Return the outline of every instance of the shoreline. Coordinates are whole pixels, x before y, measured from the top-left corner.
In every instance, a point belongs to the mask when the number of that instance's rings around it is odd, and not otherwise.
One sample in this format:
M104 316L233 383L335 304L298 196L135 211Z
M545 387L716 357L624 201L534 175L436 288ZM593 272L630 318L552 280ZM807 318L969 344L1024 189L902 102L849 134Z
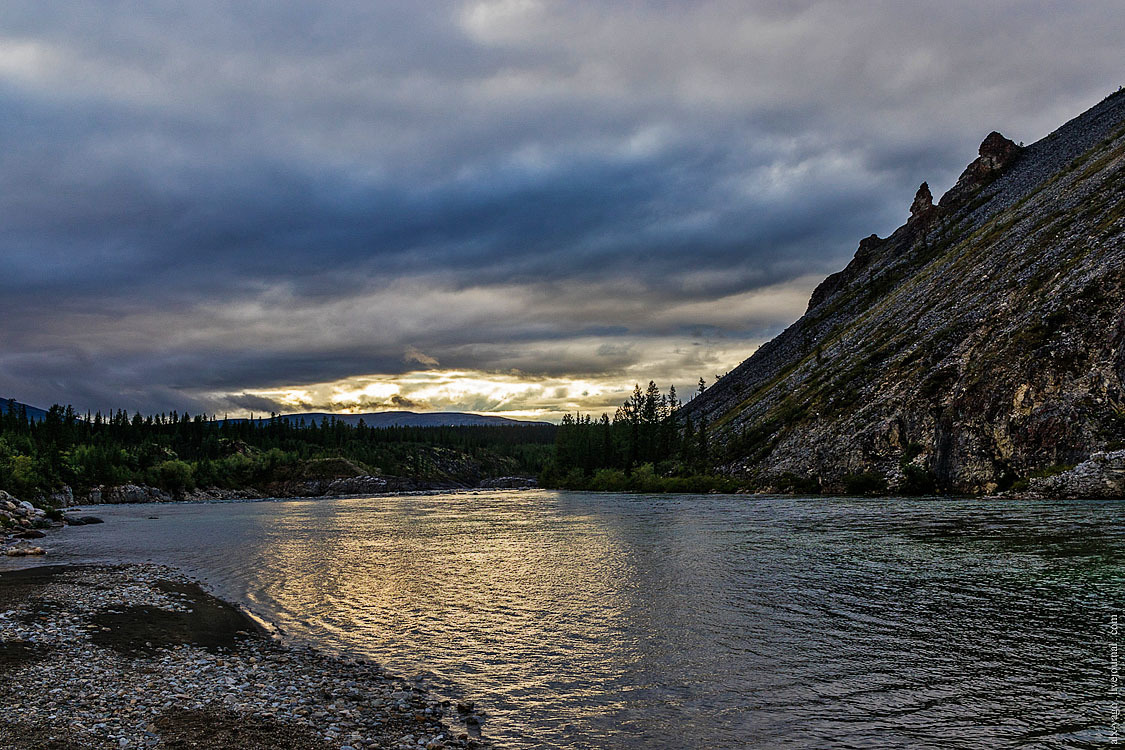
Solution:
M371 750L375 748L491 748L491 743L479 735L480 716L471 705L438 700L419 681L400 678L365 660L338 657L308 645L288 643L270 636L266 628L241 608L207 592L199 582L171 567L150 564L72 565L38 565L0 571L0 699L6 710L0 720L0 745L45 750L218 747L242 750L289 748L296 750Z
M100 517L94 521L83 521L97 513L97 508L106 507L148 505L221 505L245 503L285 503L303 500L340 500L369 497L421 497L437 495L450 495L490 493L524 493L539 487L506 487L484 488L477 487L466 489L423 489L342 495L199 497L126 501L119 503L76 503L56 509L59 514L56 521L49 521L41 508L33 508L29 502L26 511L19 508L20 501L0 489L0 514L24 514L28 520L27 525L0 526L0 558L29 558L40 566L50 566L51 560L43 561L43 555L50 557L51 548L42 546L50 543L51 537L69 527L101 522ZM6 498L11 501L12 510L4 510L2 503Z
M397 477L369 476L365 475L331 480L296 480L261 486L247 485L239 488L201 487L173 491L142 484L99 486L77 493L69 486L32 499L40 504L62 509L85 505L99 505L186 502L229 502L284 499L319 499L392 495L420 495L507 490L526 490L539 488L536 478L511 476L489 478L470 485L457 482L429 481Z

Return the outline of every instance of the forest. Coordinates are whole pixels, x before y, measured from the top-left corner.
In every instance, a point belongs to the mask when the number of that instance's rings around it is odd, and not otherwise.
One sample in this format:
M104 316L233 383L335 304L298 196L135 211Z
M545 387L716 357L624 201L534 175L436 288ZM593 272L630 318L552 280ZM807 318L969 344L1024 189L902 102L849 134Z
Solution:
M331 418L305 424L272 415L270 419L230 420L174 412L147 416L123 411L79 415L72 407L52 406L45 414L29 416L24 406L12 401L0 405L0 487L21 498L44 498L66 485L79 495L94 487L139 484L177 494L197 488L264 489L291 480L323 479L364 474L411 478L422 482L450 482L471 486L483 478L514 475L538 477L540 485L549 488L655 492L735 490L734 480L708 474L713 458L707 425L679 419L680 402L673 386L666 395L651 381L646 390L638 386L613 416L566 415L560 425L413 427L369 427L362 422L354 426Z
M199 487L241 488L260 487L288 480L352 475L364 473L473 484L484 476L534 475L551 460L557 428L550 425L374 428L327 419L319 423L292 423L277 416L267 420L225 420L175 413L145 416L118 411L110 415L79 415L72 407L52 406L41 419L30 418L23 407L9 401L0 418L0 487L21 498L42 497L67 484L77 493L99 485L144 484L174 493Z

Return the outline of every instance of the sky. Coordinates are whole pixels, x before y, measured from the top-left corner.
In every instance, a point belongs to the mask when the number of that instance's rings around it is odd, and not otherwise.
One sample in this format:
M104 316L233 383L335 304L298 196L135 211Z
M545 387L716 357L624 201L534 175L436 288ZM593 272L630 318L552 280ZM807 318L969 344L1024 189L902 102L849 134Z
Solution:
M556 420L565 412L612 412L638 383L674 384L683 394L735 366L803 313L815 284L847 263L862 237L900 226L919 182L945 191L994 128L1017 141L1034 142L1125 83L1120 61L1125 15L1120 0L988 2L762 1L349 0L216 2L6 0L0 7L0 395L37 405L237 415L303 411L454 410Z

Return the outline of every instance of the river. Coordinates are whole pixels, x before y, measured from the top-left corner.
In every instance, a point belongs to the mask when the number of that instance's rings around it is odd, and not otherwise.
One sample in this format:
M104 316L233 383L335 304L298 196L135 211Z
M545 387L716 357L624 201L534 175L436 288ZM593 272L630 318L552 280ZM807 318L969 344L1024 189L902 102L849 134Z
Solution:
M1018 502L965 500L793 498L705 495L653 496L541 491L495 492L247 503L107 506L90 509L107 523L68 529L50 539L51 562L157 562L178 566L282 629L287 637L370 658L405 676L421 674L438 693L474 701L488 714L484 734L509 748L778 748L791 747L970 748L1093 747L1108 744L1117 697L1111 694L1116 618L1122 615L1125 533L1121 502Z

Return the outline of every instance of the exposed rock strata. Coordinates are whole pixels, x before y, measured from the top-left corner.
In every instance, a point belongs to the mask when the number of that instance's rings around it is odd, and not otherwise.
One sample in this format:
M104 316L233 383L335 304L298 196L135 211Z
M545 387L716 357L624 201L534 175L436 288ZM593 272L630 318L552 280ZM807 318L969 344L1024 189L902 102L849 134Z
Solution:
M879 476L891 491L909 485L962 493L995 492L1025 481L1050 466L1079 464L1095 453L1125 446L1125 95L1119 92L1037 143L1023 149L997 133L990 134L956 185L935 206L925 184L911 206L911 218L888 238L868 237L844 270L827 278L814 292L806 315L684 408L697 424L705 418L725 458L722 468L757 488L777 488L796 479L841 492L855 475Z

